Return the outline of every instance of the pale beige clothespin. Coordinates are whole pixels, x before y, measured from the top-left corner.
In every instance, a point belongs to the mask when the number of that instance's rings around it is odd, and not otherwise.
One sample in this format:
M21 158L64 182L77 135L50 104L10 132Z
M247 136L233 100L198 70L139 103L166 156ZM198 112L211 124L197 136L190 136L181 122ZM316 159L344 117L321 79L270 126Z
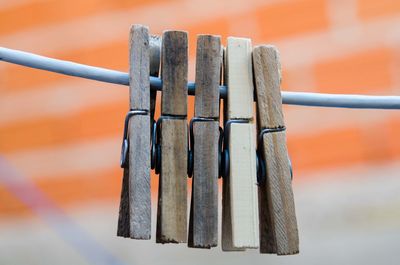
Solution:
M227 45L225 60L225 79L227 87L227 103L225 107L224 145L225 173L223 181L223 206L222 229L222 249L226 251L248 248L258 248L259 244L258 201L256 171L255 127L253 123L253 86L252 63L251 53L252 49L250 39L229 37ZM229 159L229 163L225 162Z

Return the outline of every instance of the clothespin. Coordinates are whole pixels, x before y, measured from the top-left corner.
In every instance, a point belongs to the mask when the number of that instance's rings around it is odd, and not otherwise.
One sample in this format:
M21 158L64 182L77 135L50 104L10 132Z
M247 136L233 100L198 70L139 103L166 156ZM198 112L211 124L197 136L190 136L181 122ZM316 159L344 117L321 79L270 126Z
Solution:
M187 33L180 31L167 31L163 33L161 58L162 58L161 68L162 84L161 116L157 123L157 139L159 152L157 162L160 174L159 181L159 189L157 229L156 243L175 243L186 242L187 238L187 158L188 154L187 113L187 102L188 46Z
M125 121L124 136L121 155L121 165L124 169L123 185L121 195L120 213L119 218L117 235L137 239L150 239L151 235L151 217L150 170L150 118L149 114L150 104L150 82L149 71L150 73L149 35L148 28L141 25L135 25L131 27L130 36L130 98L130 110L127 115Z
M266 45L254 48L253 55L254 70L257 100L258 124L258 132L259 136L258 141L258 152L261 158L260 161L265 161L265 176L261 178L259 186L260 220L260 253L276 253L279 255L284 255L295 254L299 252L299 241L293 194L291 183L291 167L287 149L285 127L282 109L282 102L280 90L280 84L281 80L279 54L275 47Z
M229 37L226 51L225 62L227 92L227 101L225 117L226 119L224 129L224 159L223 200L222 239L222 250L227 251L238 250L246 248L258 248L259 242L258 206L255 137L255 128L253 122L253 84L251 50L251 43L250 39Z
M197 39L196 66L195 116L190 123L190 151L193 167L189 171L189 175L193 174L188 243L189 247L202 248L209 248L217 246L218 240L218 189L220 141L219 118L219 88L222 60L220 36L199 35Z

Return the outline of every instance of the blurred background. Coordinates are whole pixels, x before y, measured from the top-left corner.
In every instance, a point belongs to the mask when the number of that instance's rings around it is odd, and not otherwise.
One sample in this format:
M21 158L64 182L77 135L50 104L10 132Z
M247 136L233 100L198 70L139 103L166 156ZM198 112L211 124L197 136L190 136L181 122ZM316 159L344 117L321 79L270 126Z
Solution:
M137 241L116 237L122 171L119 167L119 157L124 118L128 108L128 91L127 87L59 75L0 62L0 264L275 264L400 264L400 111L334 109L293 106L284 106L284 112L288 129L288 143L294 169L294 189L301 246L300 255L285 257L259 254L256 250L242 253L223 253L219 247L209 251L189 249L184 245L156 245L154 238L150 241ZM273 44L280 48L283 72L282 90L333 93L358 93L376 95L400 95L400 0L173 0L90 0L82 1L52 0L0 0L0 45L57 58L124 71L128 71L128 38L130 25L136 23L148 25L153 34L160 34L167 29L188 30L190 39L190 80L194 80L196 34L206 33L221 35L225 44L227 36L251 37L254 44ZM157 177L152 175L153 203L156 197ZM193 115L193 97L189 109Z

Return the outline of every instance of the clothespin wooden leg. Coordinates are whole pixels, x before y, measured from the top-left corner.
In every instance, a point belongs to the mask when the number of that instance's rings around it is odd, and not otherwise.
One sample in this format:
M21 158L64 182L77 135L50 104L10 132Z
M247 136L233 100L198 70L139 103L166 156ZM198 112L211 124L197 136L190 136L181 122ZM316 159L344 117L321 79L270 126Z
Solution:
M126 153L124 168L124 176L121 200L119 224L117 234L120 236L129 237L137 239L150 239L151 234L151 209L150 186L150 121L149 110L150 106L149 97L150 93L149 60L149 37L148 28L140 25L135 25L131 27L130 38L130 111L127 116L128 126L127 139L123 139L128 143L123 146L123 153Z
M127 167L126 166L123 170L123 177L121 193L120 200L119 212L118 223L117 232L117 236L124 237L130 237L129 211L129 171Z
M231 198L230 185L229 172L226 172L226 163L229 163L229 161L224 161L226 152L224 149L221 160L222 162L222 175L223 179L222 194L222 230L221 234L222 240L222 251L244 251L245 248L234 247L233 243L233 239L231 206ZM224 63L223 72L223 82L226 87L228 78L227 71L227 49L223 47L223 65ZM226 98L223 102L224 117L224 125L228 120L228 101ZM224 147L226 149L226 143Z
M293 193L291 183L291 171L286 142L286 137L285 128L282 110L282 102L280 90L280 64L278 51L272 46L259 46L253 49L253 59L256 88L259 132L259 143L260 151L266 164L266 174L265 181L260 184L259 192L260 216L260 253L276 253L279 255L295 254L299 252L299 241Z
M204 248L209 248L217 246L218 240L218 184L219 166L218 162L219 148L219 89L221 65L221 45L219 36L205 35L199 35L197 41L196 66L196 85L195 116L191 121L191 151L193 155L193 168L192 195L189 226L189 232L188 243L189 247Z
M224 156L225 152L223 152L221 159L221 173L223 178L222 193L222 228L221 235L222 251L244 251L246 248L236 248L233 246L232 231L231 201L230 188L229 178L224 170L226 161L224 161L225 157ZM226 48L222 46L223 64L224 66L222 70L223 77L222 79L225 86L227 85L227 57ZM228 103L226 98L223 102L223 111L224 109L223 118L224 118L223 123L226 124L228 117L227 113L228 111Z
M225 66L228 91L228 101L226 113L227 117L227 121L225 122L224 153L229 152L229 173L224 176L224 189L224 200L223 207L225 207L223 218L222 248L226 251L235 250L242 248L257 248L259 245L259 232L256 169L255 137L254 134L255 130L253 122L253 89L251 55L251 42L249 39L229 37L226 53L226 64Z
M167 31L163 33L161 58L162 56L161 72L163 85L162 90L162 99L161 106L162 120L158 121L161 133L161 168L159 186L157 237L157 243L173 243L186 242L187 238L187 149L188 145L187 122L187 84L188 62L188 48L187 33L180 31Z
M154 77L159 77L160 68L161 60L161 37L156 35L151 35L150 38L150 75ZM150 122L151 130L153 130L156 123L155 116L155 112L157 96L157 90L151 90L150 93ZM157 226L156 230L158 233L159 229L158 227L159 223L159 222L157 221ZM159 210L157 213L157 219L158 221L159 217ZM152 145L156 144L152 142ZM156 161L152 161L153 164ZM158 238L158 235L156 235L156 238ZM153 141L155 140L154 138Z

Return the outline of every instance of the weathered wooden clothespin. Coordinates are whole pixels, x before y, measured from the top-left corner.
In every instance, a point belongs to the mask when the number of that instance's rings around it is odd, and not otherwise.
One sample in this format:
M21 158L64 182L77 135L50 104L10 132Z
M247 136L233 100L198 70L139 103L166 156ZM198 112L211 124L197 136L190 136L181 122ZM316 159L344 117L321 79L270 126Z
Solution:
M251 53L252 49L250 40L243 38L236 38L230 37L227 44L224 69L226 73L225 79L227 87L227 103L225 111L224 142L224 156L225 166L223 184L223 208L222 231L222 248L224 251L239 250L245 248L257 248L259 245L259 235L257 185L256 155L255 140L255 128L253 122L253 94L254 90L253 86L252 63Z
M131 27L130 36L130 70L129 74L130 88L130 110L127 115L125 121L124 136L121 157L121 165L124 169L123 185L121 195L121 201L117 235L137 239L150 239L151 235L151 202L150 179L150 118L149 114L150 104L150 75L149 32L147 27L140 25L135 25Z
M158 210L157 231L156 243L178 243L187 241L187 167L188 145L187 122L187 97L188 53L188 41L186 32L178 31L165 31L162 38L161 67L162 85L161 116L157 123L157 134L159 138L160 154L160 159L159 164L160 168Z
M197 39L196 66L195 116L190 123L190 136L191 154L193 167L190 171L193 171L191 207L190 211L189 232L188 243L189 247L202 248L209 248L217 246L218 240L218 189L219 163L219 140L220 136L219 123L219 104L220 100L219 89L222 59L220 36L200 35ZM192 172L188 173L192 176Z
M258 152L261 157L260 161L264 160L266 175L259 185L260 239L260 253L276 253L279 255L295 254L299 252L299 241L293 194L291 183L291 167L287 149L285 127L282 109L282 102L280 90L280 82L281 80L279 54L275 47L271 46L259 46L253 49L253 59L257 101L259 144Z

